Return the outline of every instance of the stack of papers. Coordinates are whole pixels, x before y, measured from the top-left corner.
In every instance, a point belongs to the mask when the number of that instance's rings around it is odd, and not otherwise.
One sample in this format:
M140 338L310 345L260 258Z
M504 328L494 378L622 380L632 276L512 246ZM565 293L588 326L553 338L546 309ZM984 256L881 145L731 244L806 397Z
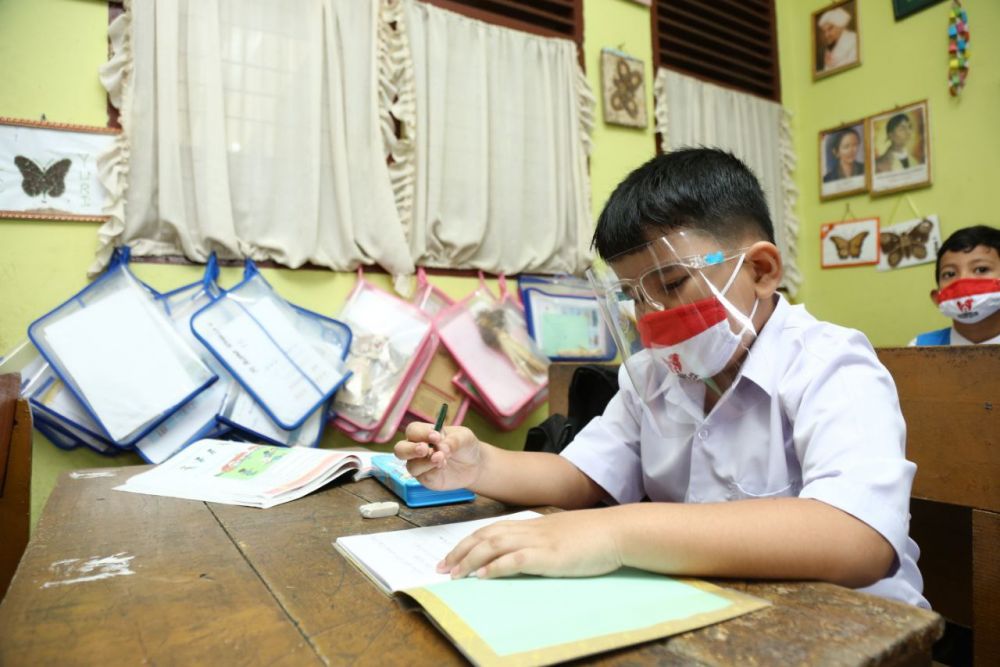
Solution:
M305 496L344 474L354 473L354 480L364 476L366 462L360 452L282 447L206 439L196 442L152 470L134 476L115 490L261 508L268 508Z

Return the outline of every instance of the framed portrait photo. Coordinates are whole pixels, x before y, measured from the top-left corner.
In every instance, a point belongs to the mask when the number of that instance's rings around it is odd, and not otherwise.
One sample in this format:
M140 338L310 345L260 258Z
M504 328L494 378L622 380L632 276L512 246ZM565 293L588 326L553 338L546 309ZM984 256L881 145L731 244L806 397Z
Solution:
M871 116L868 120L868 164L869 190L873 196L928 186L931 184L931 159L929 139L929 104L925 100Z
M98 178L97 157L111 148L120 130L104 127L75 125L6 118L0 118L0 218L63 220L78 221L102 221L107 219L104 210L109 195Z
M867 191L867 177L864 120L860 119L819 133L819 164L820 200L826 200Z
M820 229L821 251L821 268L832 268L867 265L877 265L880 259L879 236L879 218L875 217L822 224Z
M860 46L860 37L857 10L857 0L847 0L826 6L812 14L813 74L814 80L834 74L861 64Z

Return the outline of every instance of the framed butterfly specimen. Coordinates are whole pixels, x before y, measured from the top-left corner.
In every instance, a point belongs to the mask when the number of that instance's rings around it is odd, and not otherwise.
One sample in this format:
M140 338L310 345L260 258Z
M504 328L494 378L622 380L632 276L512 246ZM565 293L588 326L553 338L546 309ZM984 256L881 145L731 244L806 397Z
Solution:
M0 218L99 221L107 219L104 211L109 195L99 179L97 160L100 155L111 150L120 130L102 127L64 124L6 118L0 118Z
M879 235L879 217L865 219L845 220L841 222L823 224L820 229L821 245L821 268L831 268L877 264L880 258Z
M647 127L647 117L644 78L644 63L620 51L604 48L601 54L601 72L604 118L606 123L642 128Z
M934 263L941 243L940 225L936 214L926 217L914 219L889 226L880 229L879 240L881 255L877 270L886 271L927 263Z

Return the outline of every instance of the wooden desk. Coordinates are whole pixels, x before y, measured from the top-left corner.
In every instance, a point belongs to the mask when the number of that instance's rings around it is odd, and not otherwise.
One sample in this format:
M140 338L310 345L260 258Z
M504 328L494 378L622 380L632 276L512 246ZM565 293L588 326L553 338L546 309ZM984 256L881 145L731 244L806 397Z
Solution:
M288 664L382 664L419 665L460 664L464 659L421 614L404 611L335 551L330 543L338 536L485 517L502 512L501 504L481 498L472 504L404 511L397 517L364 521L356 510L362 502L391 499L390 493L373 480L334 487L279 507L263 510L116 492L111 488L145 467L92 470L85 476L64 475L57 484L0 610L0 665L90 664ZM599 656L600 664L927 664L930 647L943 629L937 614L827 584L728 582L731 587L771 600L775 606L711 627ZM100 574L100 568L83 573L80 564L114 556L133 573L60 585L65 580Z

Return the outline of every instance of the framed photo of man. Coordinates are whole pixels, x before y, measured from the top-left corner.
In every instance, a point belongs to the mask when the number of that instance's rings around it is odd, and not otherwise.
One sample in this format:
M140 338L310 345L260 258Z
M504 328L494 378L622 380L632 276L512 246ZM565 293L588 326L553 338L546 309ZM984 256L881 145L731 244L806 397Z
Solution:
M819 133L819 162L820 200L826 200L867 191L867 177L864 120L860 119Z
M860 49L860 39L857 10L857 0L845 0L845 1L826 6L812 14L813 74L814 80L834 74L861 64Z
M868 154L868 165L869 189L872 195L877 195L923 187L931 185L931 156L929 140L929 105L925 100L871 116L868 120L869 135Z

